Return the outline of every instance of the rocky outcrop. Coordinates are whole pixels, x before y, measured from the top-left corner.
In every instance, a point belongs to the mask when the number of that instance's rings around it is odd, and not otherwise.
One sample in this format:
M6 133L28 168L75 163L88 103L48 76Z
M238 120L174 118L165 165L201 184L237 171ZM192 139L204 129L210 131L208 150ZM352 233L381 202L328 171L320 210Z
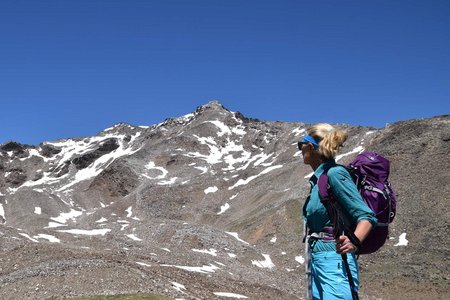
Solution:
M7 170L7 176L5 176L5 180L8 185L9 183L12 187L16 187L21 185L26 181L27 177L23 170L18 168L15 168Z
M109 138L111 139L107 139L100 144L98 148L91 152L87 153L75 158L71 161L76 167L79 170L86 168L96 160L102 156L113 151L119 147L117 140L113 138ZM127 141L127 138L125 138L125 141Z
M45 144L41 146L41 152L42 156L43 156L47 158L51 157L61 152L61 149L55 147L51 145Z
M10 141L12 142L8 142L0 146L0 151L7 152L12 152L14 157L23 158L28 156L28 153L26 152L27 146L16 142Z

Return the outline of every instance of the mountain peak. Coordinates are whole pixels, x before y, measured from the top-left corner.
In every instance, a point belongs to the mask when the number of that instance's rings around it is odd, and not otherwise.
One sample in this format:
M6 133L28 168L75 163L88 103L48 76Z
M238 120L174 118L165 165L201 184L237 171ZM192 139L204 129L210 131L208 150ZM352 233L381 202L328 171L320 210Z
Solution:
M218 100L213 100L201 106L198 106L195 112L198 113L202 113L206 111L215 111L222 112L224 111L229 113L231 111L223 106Z
M219 100L212 100L207 103L208 104L206 104L202 106L212 107L216 107L224 109L226 109L220 102Z

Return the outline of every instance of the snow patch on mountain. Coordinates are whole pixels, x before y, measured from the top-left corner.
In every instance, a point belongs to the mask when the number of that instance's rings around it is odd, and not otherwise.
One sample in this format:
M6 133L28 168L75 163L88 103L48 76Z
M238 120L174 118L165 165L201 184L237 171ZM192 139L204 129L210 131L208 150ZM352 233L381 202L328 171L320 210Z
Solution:
M284 166L282 165L277 165L265 169L260 173L256 175L248 177L247 179L240 179L232 186L227 189L231 190L239 186L248 184L248 183L262 175L266 174L276 169L282 168Z
M207 167L203 167L195 166L194 168L199 170L203 172L199 175L201 175L206 174L208 170L208 169Z
M132 206L128 207L125 211L127 212L127 216L125 217L130 218L131 218L132 214Z
M157 167L154 162L150 161L145 167L146 169L151 170L157 170L161 172L161 175L159 175L155 177L151 177L145 174L142 175L149 179L162 179L166 177L168 173L168 172L165 168L161 167Z
M342 154L336 156L335 160L336 162L343 158L343 157L351 155L355 153L362 153L364 151L364 147L360 146L357 147L352 150L352 151Z
M227 203L225 203L225 204L221 206L220 210L217 214L217 215L221 215L222 214L230 208L230 205Z
M127 236L127 237L135 241L141 241L143 240L139 238L135 235L133 234L129 234L125 236Z
M245 296L240 294L225 292L214 292L215 295L221 297L233 298L240 299L247 299L249 298Z
M214 273L215 271L221 269L213 264L205 265L204 265L201 267L182 266L163 264L159 265L163 267L172 267L177 268L191 272L206 273Z
M5 211L3 206L4 205L0 203L0 216L5 220L6 220L5 215Z
M62 241L54 236L46 234L39 234L35 236L34 237L34 238L39 239L44 239L48 240L51 243L59 243Z
M104 236L107 233L111 231L111 229L94 229L90 230L74 229L69 229L67 230L56 230L59 232L67 233L75 235L86 235L91 236L100 235Z
M221 163L225 162L229 166L225 170L235 170L234 164L246 161L251 155L250 152L244 150L243 146L237 144L233 141L229 141L224 147L217 146L215 141L203 138L199 140L209 147L210 153L204 154L197 152L189 152L182 155L193 158L198 158L203 160L212 165ZM234 157L233 153L241 153L241 157Z
M304 264L305 260L306 259L302 256L296 256L295 259L295 261L299 262L300 264Z
M238 233L234 232L224 232L232 236L237 239L237 240L246 244L249 245L249 243L239 238L239 237Z
M151 267L152 265L145 263L141 262L137 262L135 263L142 266Z
M209 187L206 189L204 191L205 194L214 193L218 191L218 190L217 186L212 186L214 187Z
M230 128L230 127L226 125L222 122L218 120L213 120L215 121L208 121L208 122L213 124L219 128L218 136L220 137L224 135L230 135L233 133L237 134L238 135L245 135L246 133L244 129L243 130L243 126L235 127Z
M169 282L173 285L173 288L178 291L182 292L182 290L186 290L186 287L183 285L179 283L172 281Z
M399 237L399 241L393 246L407 246L409 242L406 238L406 233L402 233Z
M44 229L55 228L60 227L64 227L69 225L64 224L62 224L55 222L49 222L47 227L44 227Z
M292 133L296 136L297 136L305 132L306 131L305 129L297 128L293 130L292 129Z
M20 235L27 238L28 239L35 243L39 243L39 241L29 236L28 234L24 233L17 233Z
M200 253L203 253L208 254L213 256L217 256L217 250L213 249L205 250L207 249L192 249L192 251Z
M140 150L140 148L134 149L124 143L125 135L118 139L119 143L119 147L111 152L100 157L92 164L88 167L77 172L73 181L66 185L58 189L57 191L62 191L82 181L88 180L96 176L113 162L117 159L124 156L128 156ZM140 136L141 132L138 132L136 135L132 136L130 141L128 144L132 145L135 139Z
M263 268L267 268L271 269L271 268L275 267L275 266L272 261L269 255L267 254L262 254L265 259L266 260L260 261L256 261L252 260L252 264L257 266L258 267Z
M68 220L73 220L71 221L76 222L76 218L82 215L83 213L83 211L79 211L74 209L71 209L70 212L65 213L61 213L58 217L54 217L50 218L52 220L61 224L65 224ZM49 225L50 227L50 224Z
M119 135L109 134L87 138L80 140L69 139L55 142L46 142L42 145L49 145L61 150L58 154L50 158L44 157L36 150L29 152L36 156L42 157L45 162L49 162L53 170L59 170L65 167L66 164L76 158L93 151L102 143L112 138L116 139L119 143L119 147L109 153L102 155L86 168L77 170L75 174L67 173L60 176L55 176L54 172L49 170L42 173L42 177L37 180L24 182L21 186L11 192L15 192L19 189L26 187L43 186L47 188L52 185L63 182L66 178L70 181L55 191L63 191L82 181L89 180L96 176L118 158L131 155L140 150L140 148L133 148L134 141L140 136L141 132L137 132L136 134L130 137L128 142L124 142L128 139L126 135Z
M103 223L107 221L107 219L103 217L98 220L94 222L98 223Z
M178 178L179 177L175 177L171 178L168 180L161 181L156 184L160 185L171 185L175 183Z
M28 149L29 157L31 157L33 156L41 158L44 162L47 162L51 160L51 159L46 157L40 154L38 150L33 148L34 149ZM29 158L27 157L23 159L21 160L25 160Z

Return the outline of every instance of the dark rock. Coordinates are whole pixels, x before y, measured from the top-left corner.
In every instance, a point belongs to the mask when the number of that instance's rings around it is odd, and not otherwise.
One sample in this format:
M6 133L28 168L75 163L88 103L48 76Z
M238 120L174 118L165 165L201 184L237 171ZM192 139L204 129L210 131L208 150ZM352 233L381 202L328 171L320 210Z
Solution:
M11 173L6 177L6 178L5 182L11 184L11 185L16 187L21 185L25 182L27 178L26 174L24 174L23 170L19 169L13 169L8 171Z
M26 145L11 141L6 143L0 147L0 150L6 152L13 152L13 155L19 158L23 158L28 156L28 152L26 151L27 147L31 147Z
M53 170L54 176L58 178L61 177L69 172L70 166L70 161L65 161L65 162Z
M100 146L96 151L102 154L103 155L105 154L113 151L119 147L119 145L116 138L110 138L102 142Z
M12 141L11 141L4 144L0 147L0 150L10 152L8 151L21 152L25 150L25 146L19 143Z
M41 147L41 152L42 156L46 157L48 158L53 156L61 152L61 149L55 147L51 145L46 144L42 146Z
M442 141L446 142L450 141L450 132L445 132L447 133L442 133L441 137L442 139Z
M117 149L119 146L117 139L111 138L105 141L95 150L73 159L72 162L76 167L78 170L83 169L87 167L100 157Z
M254 118L250 118L246 117L240 112L235 112L235 117L241 120L244 124L247 123L253 123L257 122L255 123L262 122L258 119Z

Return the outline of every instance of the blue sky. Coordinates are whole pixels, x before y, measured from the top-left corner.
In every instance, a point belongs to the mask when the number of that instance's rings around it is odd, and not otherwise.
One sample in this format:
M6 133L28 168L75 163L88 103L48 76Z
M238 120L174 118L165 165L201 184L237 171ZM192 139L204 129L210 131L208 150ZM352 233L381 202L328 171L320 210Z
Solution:
M119 121L137 125L150 125L194 111L196 107L216 98L229 110L242 112L245 116L267 120L343 123L381 127L387 123L450 113L450 1L377 1L227 0L122 0L36 1L4 0L0 2L0 104L1 113L0 144L10 140L31 144L63 138L93 135Z

